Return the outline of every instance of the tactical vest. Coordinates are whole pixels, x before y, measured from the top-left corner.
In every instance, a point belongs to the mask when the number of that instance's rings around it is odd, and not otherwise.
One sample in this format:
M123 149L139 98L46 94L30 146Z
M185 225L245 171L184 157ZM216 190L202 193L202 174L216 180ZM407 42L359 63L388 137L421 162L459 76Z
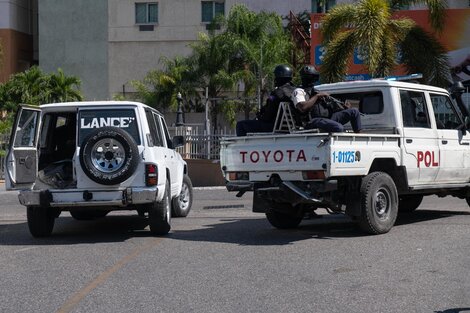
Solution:
M265 105L261 109L259 113L257 114L257 118L262 121L270 123L274 123L276 118L280 102L288 102L292 104L291 95L295 88L295 86L290 83L287 83L277 88L272 91L270 96L267 100Z

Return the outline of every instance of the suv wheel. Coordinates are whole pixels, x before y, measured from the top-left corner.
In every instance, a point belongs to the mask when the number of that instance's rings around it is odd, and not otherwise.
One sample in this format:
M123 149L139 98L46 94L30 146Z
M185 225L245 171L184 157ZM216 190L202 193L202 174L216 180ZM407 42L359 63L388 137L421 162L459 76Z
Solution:
M136 170L139 160L138 148L132 137L125 131L116 127L104 127L95 130L86 137L81 144L80 154L79 157L81 166L85 174L92 180L100 184L107 185L112 185L120 183L129 178Z
M185 174L183 177L181 192L178 196L172 199L172 217L186 217L188 214L192 206L193 194L193 188L192 183L188 175Z
M158 235L166 235L170 231L171 227L171 200L170 183L168 179L167 179L165 187L165 192L163 198L161 202L155 202L150 205L148 211L149 224L151 233Z
M30 232L33 237L46 237L51 235L54 226L55 218L55 214L46 208L41 207L37 207L27 206L27 219L28 225Z

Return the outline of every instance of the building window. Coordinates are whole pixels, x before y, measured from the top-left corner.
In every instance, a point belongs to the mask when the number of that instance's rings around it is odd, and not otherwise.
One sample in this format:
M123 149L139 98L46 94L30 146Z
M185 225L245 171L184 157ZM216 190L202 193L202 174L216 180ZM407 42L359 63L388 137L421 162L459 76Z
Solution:
M311 3L312 13L325 13L329 11L336 3L336 0L312 0Z
M216 1L203 1L201 2L202 14L202 22L204 23L208 23L212 22L214 18L218 15L225 15L225 4L224 2Z
M150 3L135 3L135 8L136 24L154 24L158 23L158 3L154 2Z

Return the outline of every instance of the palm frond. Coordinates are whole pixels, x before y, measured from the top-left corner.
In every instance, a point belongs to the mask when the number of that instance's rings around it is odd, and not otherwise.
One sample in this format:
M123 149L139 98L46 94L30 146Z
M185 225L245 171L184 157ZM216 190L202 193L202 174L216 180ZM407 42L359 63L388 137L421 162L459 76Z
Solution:
M376 72L382 55L382 51L376 48L382 46L384 37L387 33L387 29L391 14L387 2L380 0L362 0L358 6L356 12L355 37L356 35L357 44L364 50L368 57L366 58L365 62L372 73Z
M326 45L334 38L339 31L347 27L353 26L356 21L356 14L357 6L350 4L345 4L341 5L338 5L331 9L329 13L322 19L322 26L321 31L323 39L323 43Z
M438 42L436 38L421 28L417 26L412 28L402 43L401 48L403 56L403 62L406 66L409 73L422 73L425 81L429 84L443 87L447 87L450 76L449 66L447 54L445 48Z
M356 39L353 31L346 31L339 34L335 39L330 41L326 48L327 51L324 58L320 71L321 75L320 75L322 83L328 83L342 81L344 78L348 66L348 62L352 55L356 44Z
M432 28L440 32L443 30L443 27L446 16L446 9L448 8L448 4L446 0L392 0L391 2L396 9L406 6L413 5L418 5L423 4L427 6L429 10L429 20Z

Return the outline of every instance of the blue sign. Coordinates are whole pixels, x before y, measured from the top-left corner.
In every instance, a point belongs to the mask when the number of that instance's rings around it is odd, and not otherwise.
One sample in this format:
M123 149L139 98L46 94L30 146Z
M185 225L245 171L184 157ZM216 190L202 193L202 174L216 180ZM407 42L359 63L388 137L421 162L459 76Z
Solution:
M350 75L346 75L344 80L347 81L364 80L370 80L371 78L372 77L368 74L348 74Z
M364 54L362 50L363 49L356 48L355 47L353 56L354 62L354 64L364 64L365 55Z
M321 45L317 45L315 48L315 61L314 59L315 65L319 65L323 64L323 59L325 51L326 53L325 47Z

